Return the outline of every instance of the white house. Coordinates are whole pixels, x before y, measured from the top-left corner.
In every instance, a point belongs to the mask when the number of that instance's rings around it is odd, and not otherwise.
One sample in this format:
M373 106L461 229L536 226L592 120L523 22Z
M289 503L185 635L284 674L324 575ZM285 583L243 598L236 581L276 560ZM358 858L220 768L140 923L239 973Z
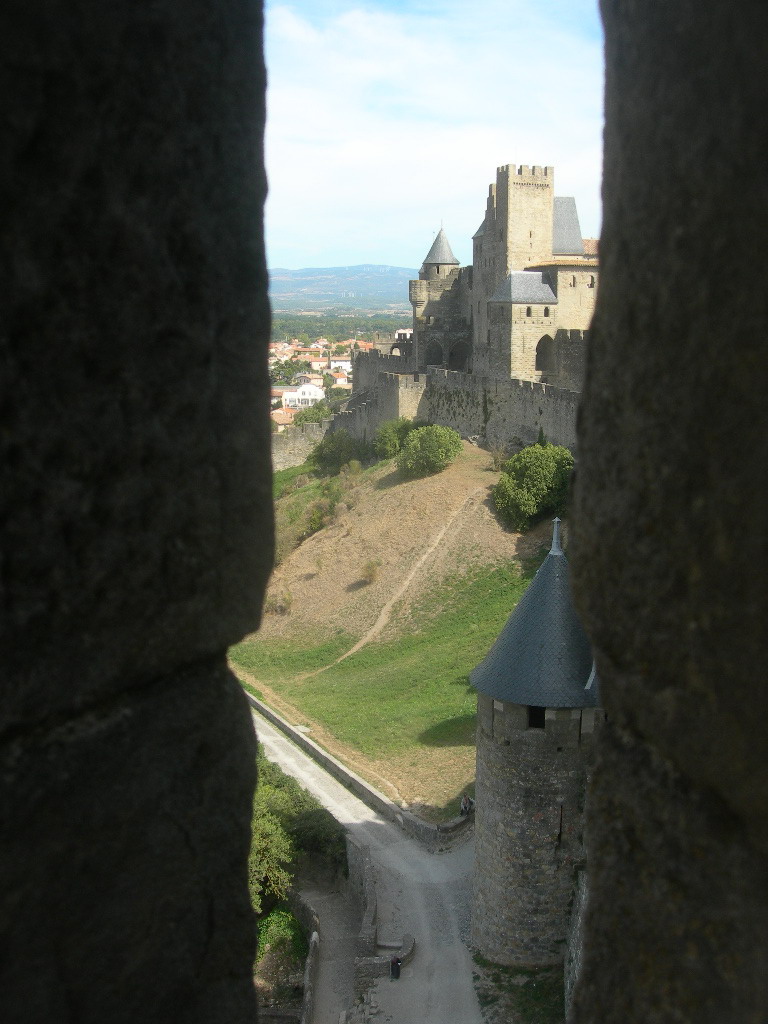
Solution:
M330 369L332 370L342 370L348 374L351 372L352 367L352 363L349 358L339 357L331 357L329 361Z
M283 394L283 403L284 407L289 408L299 409L311 407L324 399L325 395L323 388L311 383L306 383L290 389L286 389Z

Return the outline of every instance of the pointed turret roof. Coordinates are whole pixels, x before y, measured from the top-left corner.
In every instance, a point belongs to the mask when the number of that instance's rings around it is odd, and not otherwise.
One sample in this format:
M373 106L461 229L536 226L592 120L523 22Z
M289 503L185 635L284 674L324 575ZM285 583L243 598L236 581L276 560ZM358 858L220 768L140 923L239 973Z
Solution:
M423 262L424 265L430 264L435 265L459 265L459 261L455 257L442 226Z
M570 595L568 562L560 545L559 534L560 519L555 518L552 548L485 659L470 675L470 681L480 692L499 700L522 705L557 708L599 707L599 692L589 641L575 613Z

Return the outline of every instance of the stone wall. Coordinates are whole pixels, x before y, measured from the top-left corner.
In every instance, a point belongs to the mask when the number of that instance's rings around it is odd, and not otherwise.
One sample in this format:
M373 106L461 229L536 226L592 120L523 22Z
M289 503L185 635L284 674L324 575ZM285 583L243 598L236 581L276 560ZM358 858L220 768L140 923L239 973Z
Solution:
M448 371L432 370L425 398L429 421L452 427L465 437L478 435L489 444L520 446L537 442L540 427L548 440L575 449L576 443L576 413L579 397L577 393L530 381L492 379Z
M590 797L589 852L590 899L586 917L583 971L574 996L573 1020L579 1024L645 1022L741 1024L765 1021L768 1004L768 688L765 683L768 654L765 516L768 503L768 409L765 396L768 293L760 284L768 273L765 102L768 86L768 7L760 0L747 0L737 6L673 0L658 4L604 2L607 67L602 271L579 425L579 459L572 530L572 576L579 612L595 648L607 722ZM744 273L729 264L735 253Z
M576 709L547 709L545 728L528 728L528 708L478 695L475 869L472 908L472 943L485 957L497 963L536 966L563 963L576 866L583 856L583 805L587 771L591 760L594 733L582 731L582 713L593 723L596 712Z
M270 330L260 226L265 184L261 163L264 76L260 58L261 6L248 0L157 0L153 3L41 0L1 8L3 126L2 358L4 391L0 493L3 557L1 791L4 844L0 873L0 984L4 1024L77 1020L79 1024L252 1022L256 1012L251 972L255 938L246 879L255 752L252 724L241 689L226 669L226 648L255 627L272 554L266 342Z
M330 429L333 420L328 419L318 423L308 423L286 427L282 432L273 434L271 444L273 469L280 470L304 464L311 454L314 448Z
M371 439L379 425L386 420L404 416L452 427L465 437L478 436L489 444L520 446L537 442L541 427L548 440L576 449L576 413L579 397L578 393L537 382L485 377L475 374L431 368L428 374L418 373L379 372L375 376L366 370L366 379L372 382L365 392L355 391L345 413L339 414L334 418L334 430L341 425L355 437ZM575 381L582 373L585 343L582 332L559 332L555 340L558 378ZM378 356L371 361L366 354L356 365L390 368L393 363Z

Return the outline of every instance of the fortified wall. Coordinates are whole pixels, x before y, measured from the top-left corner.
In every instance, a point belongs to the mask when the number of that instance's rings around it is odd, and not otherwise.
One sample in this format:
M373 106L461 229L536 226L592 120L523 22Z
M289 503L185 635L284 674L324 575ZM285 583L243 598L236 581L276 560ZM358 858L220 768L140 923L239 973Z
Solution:
M538 440L540 428L548 439L574 450L576 445L576 414L579 392L541 383L514 379L493 378L431 367L427 373L380 372L373 377L372 369L403 362L399 357L382 357L377 355L355 363L368 371L364 375L369 384L365 389L354 392L345 412L334 417L333 429L342 428L361 440L370 440L383 422L403 416L451 427L465 437L478 436L491 445L528 445ZM573 376L578 377L578 367L574 367Z
M426 400L429 421L451 427L465 437L478 435L491 445L527 445L537 442L541 428L547 439L572 449L576 447L576 413L579 396L577 392L564 390L545 384L522 380L487 378L459 372L436 369L429 372Z
M275 471L301 465L306 462L313 449L331 428L332 420L328 419L318 423L308 423L286 427L284 431L272 435L272 463Z

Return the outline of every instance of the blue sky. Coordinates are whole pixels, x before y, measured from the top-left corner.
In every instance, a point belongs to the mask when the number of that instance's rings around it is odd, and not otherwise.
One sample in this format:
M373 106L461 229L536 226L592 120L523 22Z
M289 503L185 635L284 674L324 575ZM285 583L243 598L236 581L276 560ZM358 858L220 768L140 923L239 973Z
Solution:
M442 222L459 261L470 262L471 237L483 219L488 188L499 164L554 164L557 195L575 195L585 236L599 234L603 76L602 32L595 0L316 0L266 0L266 53L268 76L266 155L270 191L266 213L269 267L319 267L371 263L418 267Z

